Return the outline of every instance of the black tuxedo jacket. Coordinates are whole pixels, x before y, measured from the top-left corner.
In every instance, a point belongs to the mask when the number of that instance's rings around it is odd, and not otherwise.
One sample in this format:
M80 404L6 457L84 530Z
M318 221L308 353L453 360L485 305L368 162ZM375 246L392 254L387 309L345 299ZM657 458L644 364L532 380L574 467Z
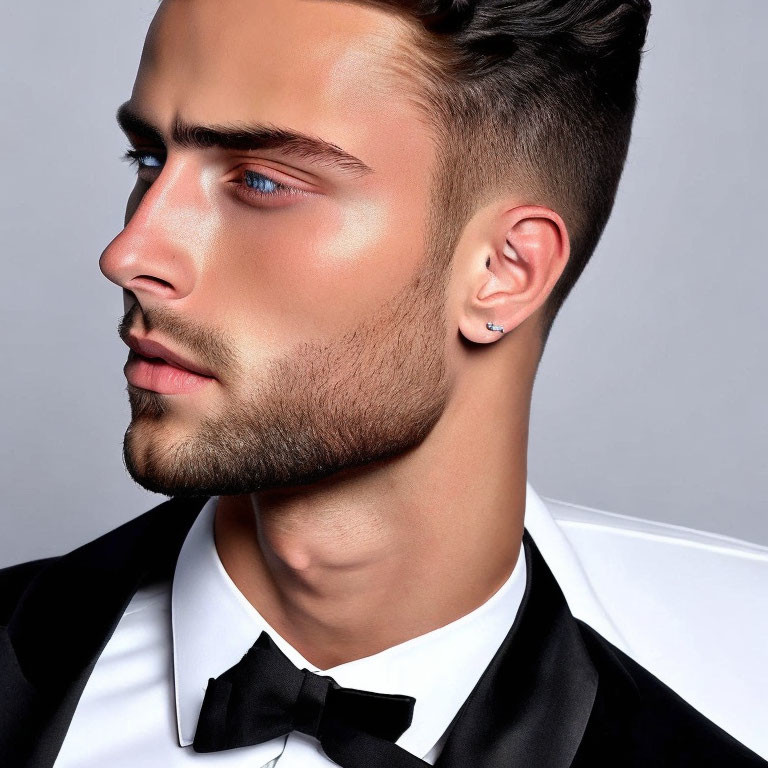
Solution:
M505 640L453 722L436 768L593 768L601 766L628 768L768 766L764 761L686 703L681 697L582 621L572 617L560 588L528 532L524 533L528 580L519 612ZM207 497L189 499L173 498L65 555L25 562L0 570L0 764L4 768L47 768L53 766L80 697L99 656L138 586L172 575L181 544Z

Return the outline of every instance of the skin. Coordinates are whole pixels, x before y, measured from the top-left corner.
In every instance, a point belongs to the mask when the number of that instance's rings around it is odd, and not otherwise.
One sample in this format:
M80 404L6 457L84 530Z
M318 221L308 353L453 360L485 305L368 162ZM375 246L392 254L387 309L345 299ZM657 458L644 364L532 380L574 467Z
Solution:
M367 656L451 622L483 604L507 579L517 560L522 540L531 391L540 351L540 310L566 263L570 249L565 224L554 210L527 204L524 190L487 201L465 224L445 271L433 268L441 233L426 228L436 141L401 81L388 74L392 51L406 42L405 24L387 10L330 0L164 0L150 28L129 106L160 131L164 147L130 135L137 148L150 154L128 203L124 230L104 249L99 266L106 277L123 288L125 314L119 332L151 337L211 370L217 379L197 392L165 395L127 385L132 415L124 443L126 466L137 483L162 493L220 495L213 526L218 554L233 583L276 630L320 670ZM242 151L180 147L170 141L175 118L204 126L266 122L318 136L361 159L373 172L357 176L273 149ZM304 196L256 199L243 192L246 168L306 192ZM503 325L504 334L486 329L487 321Z

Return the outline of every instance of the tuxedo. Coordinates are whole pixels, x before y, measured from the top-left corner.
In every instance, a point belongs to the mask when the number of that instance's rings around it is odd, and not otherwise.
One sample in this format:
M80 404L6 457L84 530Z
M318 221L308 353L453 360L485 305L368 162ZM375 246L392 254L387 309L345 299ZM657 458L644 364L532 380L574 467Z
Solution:
M433 766L441 750L447 728L502 643L518 610L525 590L525 559L522 547L505 582L479 606L451 622L364 656L321 668L300 653L237 587L220 558L213 531L220 498L212 495L197 515L181 547L171 582L161 581L138 589L100 655L80 698L53 768L199 768L200 756L193 745L199 728L205 730L204 703L209 680L238 665L264 632L294 668L333 679L340 687L415 698L409 725L396 741L397 748ZM249 744L247 749L218 751L206 757L207 768L332 768L336 765L316 736L290 727ZM243 718L259 731L272 720L248 712ZM258 701L255 692L259 685L248 683L248 701ZM376 729L381 712L367 723ZM293 701L285 711L302 711ZM282 681L292 678L291 672L278 675Z
M519 610L506 637L454 719L436 765L440 768L479 766L486 768L583 768L606 765L633 768L653 766L762 766L768 763L721 729L589 624L576 617L526 525L523 541L527 579ZM65 555L22 563L0 571L0 764L9 768L52 768L88 678L131 598L140 586L171 577L183 541L207 499L171 499Z

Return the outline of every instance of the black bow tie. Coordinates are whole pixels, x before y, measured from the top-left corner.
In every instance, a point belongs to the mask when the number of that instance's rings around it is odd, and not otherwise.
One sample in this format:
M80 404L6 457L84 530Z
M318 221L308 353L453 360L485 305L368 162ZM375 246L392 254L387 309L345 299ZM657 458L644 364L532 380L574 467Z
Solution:
M262 632L256 641L239 662L216 678L209 678L193 742L193 749L198 752L211 752L261 743L296 730L317 738L328 758L345 768L414 768L429 765L394 743L411 724L415 699L409 696L384 694L341 687L330 677L299 669L281 652L266 632Z

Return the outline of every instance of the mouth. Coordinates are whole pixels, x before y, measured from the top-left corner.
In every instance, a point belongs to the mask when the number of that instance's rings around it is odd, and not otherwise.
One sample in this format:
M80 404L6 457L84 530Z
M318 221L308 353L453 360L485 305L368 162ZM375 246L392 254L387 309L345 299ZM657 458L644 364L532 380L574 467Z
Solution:
M217 380L210 371L190 361L155 340L130 335L124 340L130 348L128 359L124 368L124 373L130 385L162 394L178 394L196 391Z
M148 358L131 350L124 368L124 373L129 383L133 386L163 394L179 394L197 391L215 381L214 377L202 375L191 370L171 364L162 358Z

